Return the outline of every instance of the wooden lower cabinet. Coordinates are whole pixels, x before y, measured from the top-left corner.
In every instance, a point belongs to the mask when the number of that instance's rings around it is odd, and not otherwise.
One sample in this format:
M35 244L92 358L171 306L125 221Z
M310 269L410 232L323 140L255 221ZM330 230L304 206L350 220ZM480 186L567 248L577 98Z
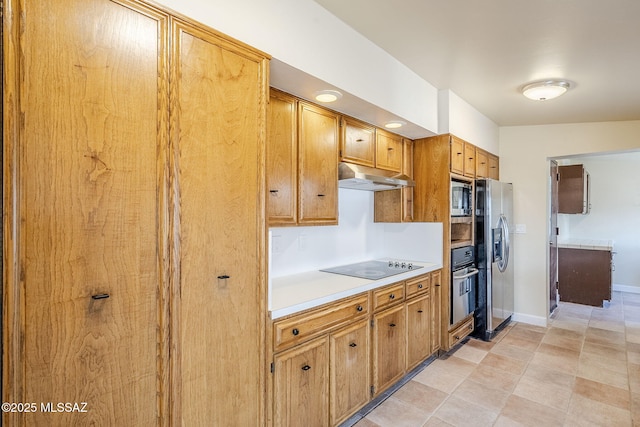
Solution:
M432 306L431 313L431 349L430 353L433 354L441 348L441 332L442 334L441 328L442 322L441 318L442 312L441 308L442 304L442 269L431 273L431 302Z
M407 334L407 349L406 366L407 370L411 369L428 357L431 352L431 339L430 334L432 318L431 313L432 306L430 293L411 300L406 303Z
M599 250L559 247L558 252L558 290L561 301L600 307L604 306L603 301L610 301L612 297L612 262L613 252L608 248L603 248Z
M370 348L369 343L370 331L369 320L365 319L351 326L330 335L330 413L331 425L338 425L367 403L370 397L370 365L369 360Z
M382 287L274 321L272 326L274 361L272 370L273 378L273 425L285 427L339 425L368 403L403 377L406 372L424 361L440 348L440 310L439 306L441 269L404 281Z
M406 346L405 342L406 338L406 328L405 305L401 304L382 311L373 316L373 340L372 344L373 366L373 378L374 396L379 394L403 376L405 371Z
M473 316L469 316L459 325L449 332L449 337L448 344L450 349L460 342L472 332L474 328L474 320Z
M295 347L276 356L274 362L274 426L288 426L323 427L329 425L329 339L327 335Z

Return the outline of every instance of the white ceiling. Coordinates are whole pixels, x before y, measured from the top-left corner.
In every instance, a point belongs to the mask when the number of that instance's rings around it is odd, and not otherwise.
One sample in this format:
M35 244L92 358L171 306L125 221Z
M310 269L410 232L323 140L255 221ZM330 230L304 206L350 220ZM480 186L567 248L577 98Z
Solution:
M500 126L631 120L640 119L640 50L640 0L314 0L319 4L403 63L438 89L450 89L483 114ZM575 83L574 87L562 97L542 102L529 101L520 94L519 89L528 82L548 78L563 78Z

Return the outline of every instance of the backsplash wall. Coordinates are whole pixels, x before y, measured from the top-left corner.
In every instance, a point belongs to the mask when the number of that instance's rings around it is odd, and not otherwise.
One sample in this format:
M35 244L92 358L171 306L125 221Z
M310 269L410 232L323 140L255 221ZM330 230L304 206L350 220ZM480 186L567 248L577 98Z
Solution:
M442 223L373 223L373 192L339 188L339 226L289 227L270 228L270 278L284 276L372 259L389 258L442 263Z

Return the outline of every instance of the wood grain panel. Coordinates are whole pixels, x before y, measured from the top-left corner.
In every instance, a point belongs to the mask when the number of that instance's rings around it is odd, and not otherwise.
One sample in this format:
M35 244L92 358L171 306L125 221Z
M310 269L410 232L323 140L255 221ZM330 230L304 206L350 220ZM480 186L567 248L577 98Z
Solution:
M337 426L357 410L368 402L370 395L370 365L369 361L370 347L369 342L370 328L368 319L353 324L348 327L330 335L330 388L330 403L331 425Z
M371 167L375 166L375 137L376 131L375 127L348 117L343 117L342 124L340 146L340 160Z
M300 224L316 224L335 225L338 221L338 148L339 116L335 113L300 101L298 118L299 122L299 211L298 220Z
M267 217L270 225L294 225L297 221L297 168L298 162L297 139L297 101L293 97L272 89L269 104L268 132L266 157L267 201Z
M373 363L373 383L376 396L400 378L401 378L405 371L406 355L406 328L405 305L404 304L387 309L373 316L374 325L373 334L373 347L372 351Z
M329 340L327 335L282 353L275 357L274 400L274 426L291 427L303 426L307 427L325 427L329 425L329 401L328 397L329 389Z
M402 170L403 148L401 136L390 133L380 129L376 130L376 167L382 169L399 172Z
M431 300L429 294L407 302L406 306L407 326L407 355L406 370L411 369L429 356L431 347L431 338L430 334L431 326Z
M261 253L264 248L264 171L262 167L264 144L264 123L266 116L266 58L223 40L213 33L174 20L173 35L175 50L173 100L179 107L172 110L173 139L178 142L176 163L179 194L179 321L179 367L182 383L175 395L180 401L181 425L258 425L261 419L264 375L264 260Z
M23 77L20 96L21 127L5 141L17 145L13 181L17 186L19 235L10 251L17 254L21 281L10 279L9 300L18 301L8 319L11 336L20 336L20 350L15 350L16 340L10 341L8 352L23 356L5 363L5 373L20 374L4 378L5 396L23 402L87 402L87 413L38 413L25 415L22 420L26 425L156 425L160 419L163 346L166 341L159 324L166 314L160 294L166 285L165 248L159 235L165 232L164 190L166 133L166 84L164 46L167 18L153 10L127 2L70 0L55 2L27 0L11 7L15 13L22 12L20 47L23 57L16 70ZM7 425L19 424L12 413L4 418ZM109 295L106 299L91 299L97 294Z

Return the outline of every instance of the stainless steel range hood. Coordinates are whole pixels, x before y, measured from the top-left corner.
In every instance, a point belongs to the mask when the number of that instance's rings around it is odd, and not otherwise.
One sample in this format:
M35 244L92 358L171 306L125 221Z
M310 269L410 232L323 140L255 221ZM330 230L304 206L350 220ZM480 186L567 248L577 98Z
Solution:
M341 162L338 169L339 175L339 187L344 188L373 191L391 190L406 187L411 187L415 186L415 182L405 175L390 171L343 162Z

